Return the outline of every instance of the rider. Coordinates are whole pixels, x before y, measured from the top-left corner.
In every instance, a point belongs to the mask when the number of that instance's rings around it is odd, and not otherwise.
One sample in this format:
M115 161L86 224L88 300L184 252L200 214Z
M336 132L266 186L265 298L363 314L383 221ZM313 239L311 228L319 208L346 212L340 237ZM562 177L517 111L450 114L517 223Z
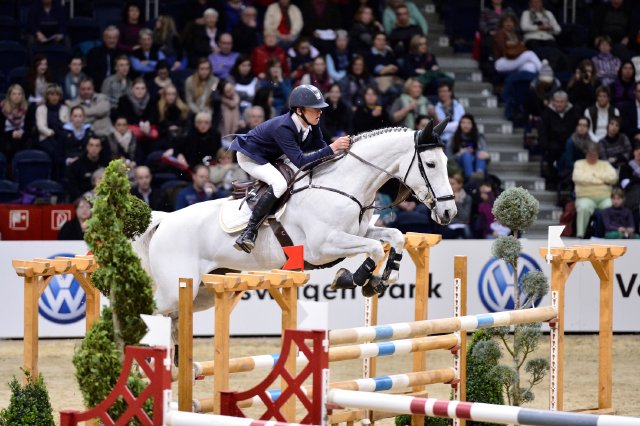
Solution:
M283 115L275 117L259 125L244 135L238 135L229 148L238 151L237 158L241 168L255 178L267 183L269 188L256 203L247 226L237 239L234 246L238 249L250 253L254 247L260 225L278 199L287 190L287 181L272 164L280 157L284 155L298 168L332 154L339 150L346 150L350 144L350 136L341 136L328 146L318 125L323 108L328 106L318 88L312 85L300 85L293 90L289 98L290 111Z

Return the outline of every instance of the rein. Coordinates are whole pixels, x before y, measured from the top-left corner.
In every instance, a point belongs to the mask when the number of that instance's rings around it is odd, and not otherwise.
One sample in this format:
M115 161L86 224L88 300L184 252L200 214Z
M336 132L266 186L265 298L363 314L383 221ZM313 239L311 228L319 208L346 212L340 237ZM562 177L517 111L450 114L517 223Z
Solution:
M349 150L344 152L326 157L314 163L304 166L297 171L289 186L291 195L309 189L320 189L336 193L346 197L353 201L360 207L359 222L361 222L366 210L373 209L378 211L397 206L408 198L412 191L405 183L412 166L417 157L418 159L419 171L428 189L431 200L434 204L439 201L446 201L455 199L453 194L437 197L427 176L423 165L419 158L419 153L430 149L443 148L444 146L437 137L437 142L425 144L419 144L420 136L423 131L417 131L414 136L414 155L402 181L395 200L391 204L384 206L379 206L375 205L373 200L369 205L365 206L354 196L343 191L334 188L313 184L313 169L322 165L336 161L350 155L362 163L379 171L392 178L398 179L399 178L380 167L362 158ZM310 183L297 189L293 189L294 184L308 176Z

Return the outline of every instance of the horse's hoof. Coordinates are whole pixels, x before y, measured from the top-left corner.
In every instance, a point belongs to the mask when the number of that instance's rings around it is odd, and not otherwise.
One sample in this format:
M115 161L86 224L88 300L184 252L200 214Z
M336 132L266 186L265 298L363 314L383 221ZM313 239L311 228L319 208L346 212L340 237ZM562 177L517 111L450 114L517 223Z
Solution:
M385 293L388 286L377 276L372 276L368 281L363 287L362 292L363 296L367 297L371 297L376 294L381 296Z
M340 268L337 272L333 282L332 281L331 288L332 290L341 289L352 289L356 287L353 281L353 277L352 273L348 270L344 268Z
M362 286L362 290L361 291L363 296L367 298L370 298L377 294L375 290L371 284L371 280L369 280L366 284Z

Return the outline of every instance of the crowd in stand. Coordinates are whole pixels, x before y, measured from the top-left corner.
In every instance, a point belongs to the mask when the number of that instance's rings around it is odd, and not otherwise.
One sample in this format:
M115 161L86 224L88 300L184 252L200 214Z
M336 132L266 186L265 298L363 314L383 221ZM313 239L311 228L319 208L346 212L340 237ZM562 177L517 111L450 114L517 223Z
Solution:
M80 200L90 198L108 161L121 157L131 168L132 192L156 210L172 211L200 201L229 196L232 181L247 178L227 149L235 134L246 133L267 119L288 112L288 98L293 86L310 83L323 91L328 105L319 122L326 140L391 126L422 129L429 120L452 118L443 135L449 162L450 181L458 204L458 215L447 228L431 222L427 208L411 198L392 210L383 210L378 223L410 231L442 233L447 238L486 238L509 233L494 220L490 209L499 191L499 178L489 174L488 144L472 116L455 97L453 78L440 70L435 55L429 50L428 25L421 10L410 0L196 0L162 3L168 10L146 23L144 5L133 0L123 5L121 20L101 26L102 40L80 39L71 30L74 20L96 24L101 12L94 2L76 0L76 19L56 0L34 0L26 13L27 29L19 41L29 53L27 74L10 83L0 107L5 121L0 146L9 170L6 177L15 179L17 166L12 161L19 151L38 150L47 154L51 165L51 179L63 185L66 199L75 202L80 222L64 235L82 236L85 204ZM575 72L563 77L561 68L575 60L556 42L563 30L552 12L544 8L542 0L531 0L519 10L498 0L489 0L479 19L481 64L500 92L511 118L517 121L525 115L529 134L537 134L537 141L529 147L542 156L543 172L550 186L575 184L578 236L583 236L593 209L608 207L612 186L619 181L625 206L631 207L637 223L640 181L640 85L636 85L634 59L640 41L633 15L620 0L605 3L603 13L594 15L593 54L576 64ZM595 167L616 172L602 177L602 182L579 181L580 172ZM378 204L390 203L397 190L393 181L378 193ZM605 225L617 221L619 215L605 215ZM588 153L596 146L599 156L593 163ZM633 224L615 230L625 237ZM17 1L13 18L20 19ZM66 52L63 63L56 54Z

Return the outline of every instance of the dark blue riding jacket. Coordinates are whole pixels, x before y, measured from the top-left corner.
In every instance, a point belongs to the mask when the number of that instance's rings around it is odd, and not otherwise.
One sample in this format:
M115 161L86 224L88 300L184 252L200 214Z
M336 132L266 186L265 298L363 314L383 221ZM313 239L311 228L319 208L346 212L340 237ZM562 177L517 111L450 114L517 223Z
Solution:
M324 140L320 126L312 126L309 134L304 142L302 140L290 113L275 117L259 125L244 135L237 135L229 148L244 154L260 164L273 163L284 154L288 157L295 166L299 168L327 156L332 155L333 151Z

